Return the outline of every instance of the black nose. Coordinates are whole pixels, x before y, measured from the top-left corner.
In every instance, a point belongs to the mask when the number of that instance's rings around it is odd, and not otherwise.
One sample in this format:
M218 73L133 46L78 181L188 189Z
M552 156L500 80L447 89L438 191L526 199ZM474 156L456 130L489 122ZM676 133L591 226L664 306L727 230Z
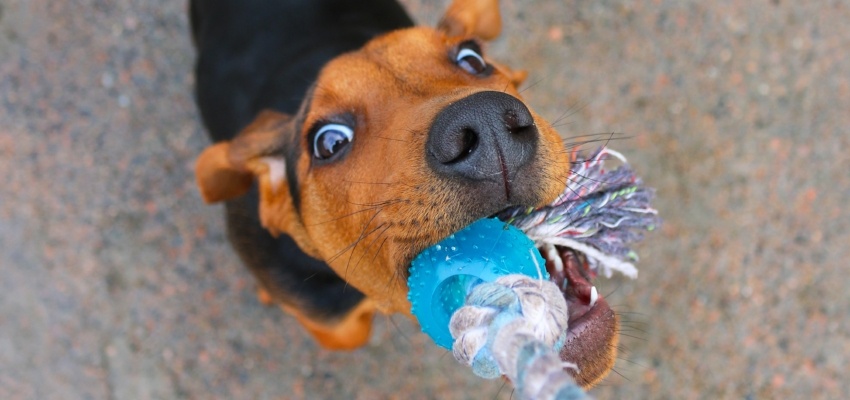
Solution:
M487 182L489 195L495 190L504 191L504 195L510 201L512 182L520 168L530 162L535 153L538 140L538 132L528 108L520 101L512 96L501 92L485 91L470 95L446 107L438 113L430 128L426 149L430 166L438 175L480 183Z

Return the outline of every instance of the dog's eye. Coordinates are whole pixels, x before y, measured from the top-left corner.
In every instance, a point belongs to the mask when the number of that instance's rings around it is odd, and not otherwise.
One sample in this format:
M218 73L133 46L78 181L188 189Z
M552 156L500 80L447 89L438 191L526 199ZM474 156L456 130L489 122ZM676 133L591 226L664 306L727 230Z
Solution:
M474 75L478 75L486 72L489 67L481 55L481 50L477 43L473 41L468 41L461 44L458 48L457 54L455 57L456 64L469 73Z
M321 127L316 133L313 140L313 152L315 157L323 160L331 157L345 147L353 138L354 134L352 129L347 126L339 124L328 124Z

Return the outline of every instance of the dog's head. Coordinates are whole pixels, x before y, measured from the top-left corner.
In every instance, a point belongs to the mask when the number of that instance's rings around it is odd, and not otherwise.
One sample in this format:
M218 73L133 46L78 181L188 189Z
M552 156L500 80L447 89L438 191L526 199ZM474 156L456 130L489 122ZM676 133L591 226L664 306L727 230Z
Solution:
M375 38L359 50L336 57L325 66L295 116L265 111L234 140L209 147L200 157L196 172L204 199L213 203L246 193L255 180L259 183L261 223L274 234L289 234L306 253L327 263L338 275L365 294L383 311L409 313L406 282L408 265L420 251L481 217L490 216L510 206L541 206L555 199L564 189L570 162L557 132L521 100L517 87L526 75L492 61L482 52L482 42L496 37L502 26L495 0L455 0L437 29L419 27L395 31Z

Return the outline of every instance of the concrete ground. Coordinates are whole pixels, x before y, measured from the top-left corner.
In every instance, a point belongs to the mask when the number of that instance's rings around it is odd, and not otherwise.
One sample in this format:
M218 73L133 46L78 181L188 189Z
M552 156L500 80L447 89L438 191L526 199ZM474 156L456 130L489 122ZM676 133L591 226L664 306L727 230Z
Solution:
M850 354L850 245L850 23L850 3L843 1L615 1L505 0L505 35L490 48L495 58L530 71L526 98L546 117L568 116L559 128L566 137L597 133L620 132L613 144L658 191L657 205L667 223L639 248L641 277L633 282L616 279L600 283L626 321L622 358L612 376L592 393L599 398L674 399L848 398L850 383L846 376ZM510 387L478 379L433 345L404 317L381 317L369 346L348 354L320 350L289 317L256 301L253 282L225 241L221 207L203 205L193 183L192 162L207 143L191 98L193 50L188 39L185 1L1 0L0 5L0 399L43 399L510 398ZM434 24L447 1L406 1L410 11L420 22Z

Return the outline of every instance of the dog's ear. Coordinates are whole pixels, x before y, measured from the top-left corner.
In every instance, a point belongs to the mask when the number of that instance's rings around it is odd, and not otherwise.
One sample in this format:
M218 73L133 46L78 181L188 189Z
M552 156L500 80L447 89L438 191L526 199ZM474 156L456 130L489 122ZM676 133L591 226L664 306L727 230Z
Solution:
M498 0L454 0L447 10L439 24L438 28L449 36L455 37L462 36L470 36L479 38L485 40L491 40L497 37L501 31L501 18L499 8Z
M297 132L293 118L288 115L268 110L260 113L253 122L231 141L216 144L206 149L200 156L196 164L196 180L205 201L211 203L227 200L243 195L248 191L256 180L259 185L260 198L259 211L261 224L273 235L284 233L290 235L307 254L316 257L316 252L296 212L292 197L288 187L286 169L287 143L296 143Z
M208 203L214 203L238 197L247 192L253 183L253 176L250 172L235 166L230 162L228 154L230 146L230 142L222 142L206 148L196 162L196 179L203 200Z
M204 150L196 162L196 180L203 198L208 204L231 199L245 194L256 179L268 174L271 186L277 189L285 178L278 170L284 168L283 151L283 144L292 120L291 116L271 111L262 111L256 119L231 141L218 143Z

